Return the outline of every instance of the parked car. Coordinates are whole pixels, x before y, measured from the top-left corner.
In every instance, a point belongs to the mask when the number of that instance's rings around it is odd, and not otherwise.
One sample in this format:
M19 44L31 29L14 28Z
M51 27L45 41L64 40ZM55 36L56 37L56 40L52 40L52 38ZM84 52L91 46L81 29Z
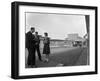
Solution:
M74 47L80 46L81 47L82 46L82 42L80 41L75 41L73 44Z

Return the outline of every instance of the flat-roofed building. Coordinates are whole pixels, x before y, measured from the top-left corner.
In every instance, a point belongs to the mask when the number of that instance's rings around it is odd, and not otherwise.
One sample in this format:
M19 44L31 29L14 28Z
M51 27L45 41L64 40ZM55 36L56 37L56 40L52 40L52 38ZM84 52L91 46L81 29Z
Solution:
M70 43L72 46L77 45L75 46L80 45L81 46L85 40L85 39L81 37L76 33L71 33L73 34L68 34L68 38L66 38L66 40L72 42Z

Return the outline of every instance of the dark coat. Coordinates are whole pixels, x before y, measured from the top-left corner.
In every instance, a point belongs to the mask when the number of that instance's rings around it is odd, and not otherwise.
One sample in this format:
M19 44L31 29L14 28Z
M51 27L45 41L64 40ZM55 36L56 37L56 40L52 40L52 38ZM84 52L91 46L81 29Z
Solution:
M40 43L40 39L39 35L35 35L36 46L37 45L41 44Z
M50 39L47 37L48 38L44 38L43 43L44 43L43 54L50 54Z
M26 48L30 49L31 47L32 49L35 48L35 42L36 44L35 37L31 32L27 32L29 33L26 33Z

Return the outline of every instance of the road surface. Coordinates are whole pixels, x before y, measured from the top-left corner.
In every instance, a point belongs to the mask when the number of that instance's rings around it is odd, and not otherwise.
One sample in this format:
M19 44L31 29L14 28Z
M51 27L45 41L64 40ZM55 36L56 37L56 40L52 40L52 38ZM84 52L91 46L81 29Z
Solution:
M54 67L60 64L63 64L63 66L73 66L82 65L86 65L90 63L88 63L89 61L88 62L89 56L87 52L87 48L80 47L82 48L78 47L59 47L57 48L51 48L51 52L49 60L51 60L47 63L39 61L37 56L35 57L37 57L36 61L36 65L39 67ZM43 54L41 54L43 59L44 59L44 55ZM42 53L42 51L40 52Z

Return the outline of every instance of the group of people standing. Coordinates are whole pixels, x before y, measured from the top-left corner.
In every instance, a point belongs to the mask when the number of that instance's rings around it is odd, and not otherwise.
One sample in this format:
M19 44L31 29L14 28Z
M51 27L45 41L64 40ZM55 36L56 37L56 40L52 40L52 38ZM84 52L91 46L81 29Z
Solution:
M40 48L40 40L41 42L40 37L38 34L38 32L35 32L35 28L33 27L31 27L30 31L26 33L26 47L28 50L28 56L27 63L28 67L37 67L36 62L36 51L38 55L40 61L47 62L49 61L50 47L50 38L48 37L48 33L45 32L44 34L43 43L44 44L43 49L43 54L45 54L45 60L43 60L41 55Z

